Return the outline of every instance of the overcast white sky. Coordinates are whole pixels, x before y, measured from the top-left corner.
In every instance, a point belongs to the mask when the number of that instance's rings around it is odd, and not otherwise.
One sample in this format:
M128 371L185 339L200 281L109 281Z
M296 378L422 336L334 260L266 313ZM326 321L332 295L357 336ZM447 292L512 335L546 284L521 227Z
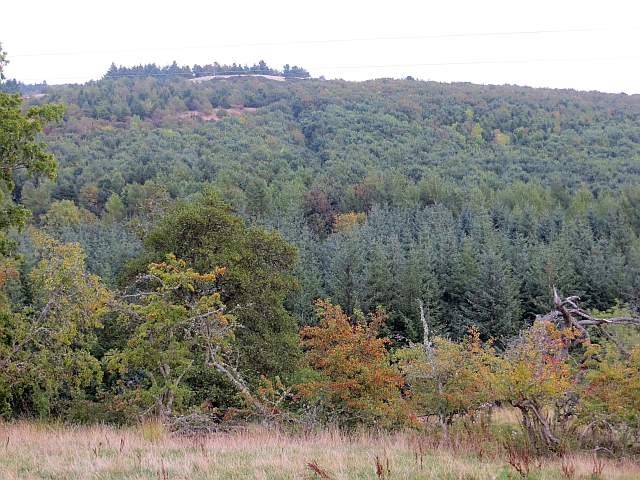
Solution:
M238 63L251 65L263 58L274 69L287 63L307 68L313 76L359 80L386 77L400 78L410 75L418 79L442 81L464 81L487 84L510 84L611 92L640 93L640 1L539 0L528 2L513 0L397 0L389 2L330 0L307 2L296 0L225 0L167 2L140 0L89 2L85 0L8 2L1 8L0 39L10 61L5 75L29 83L47 80L48 84L81 82L102 77L112 62L126 66L150 63L165 65L175 60L180 64ZM514 32L542 32L504 35L481 35Z

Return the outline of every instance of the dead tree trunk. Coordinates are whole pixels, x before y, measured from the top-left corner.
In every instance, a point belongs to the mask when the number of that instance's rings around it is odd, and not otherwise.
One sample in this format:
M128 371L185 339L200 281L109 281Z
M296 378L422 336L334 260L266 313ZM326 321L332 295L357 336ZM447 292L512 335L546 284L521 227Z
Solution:
M577 302L581 299L577 296L566 297L563 301L558 293L555 285L553 288L555 309L543 316L538 316L535 320L553 322L559 325L562 329L566 330L574 328L580 332L579 338L590 341L590 335L587 326L598 326L602 329L604 334L611 339L619 346L620 344L603 328L607 324L627 324L640 325L640 318L632 316L626 316L610 318L600 318L592 316L579 307ZM559 354L561 358L567 358L573 336L566 335L563 346Z
M423 327L423 347L427 361L430 364L435 378L435 358L432 344L429 338L429 326L424 313L424 302L419 298L420 316ZM439 417L439 422L443 430L445 442L449 441L448 423L444 415L442 413ZM444 390L442 383L439 379L438 382L438 389L441 396Z

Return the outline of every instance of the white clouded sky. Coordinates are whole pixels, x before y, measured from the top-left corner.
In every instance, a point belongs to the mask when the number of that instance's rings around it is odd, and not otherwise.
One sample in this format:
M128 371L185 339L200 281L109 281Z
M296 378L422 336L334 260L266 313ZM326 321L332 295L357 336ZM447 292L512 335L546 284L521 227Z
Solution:
M102 77L112 62L126 66L153 63L163 66L175 60L180 64L238 63L251 65L263 59L274 69L287 63L307 68L313 76L359 80L386 77L401 78L409 75L420 79L496 84L510 84L611 92L640 93L640 1L539 0L528 2L513 0L397 0L389 2L333 0L307 2L288 0L225 0L167 2L140 0L92 2L76 0L9 2L1 8L0 39L11 63L6 68L6 76L30 83L45 80L50 84L85 81ZM477 35L483 33L553 31L557 32L504 35Z

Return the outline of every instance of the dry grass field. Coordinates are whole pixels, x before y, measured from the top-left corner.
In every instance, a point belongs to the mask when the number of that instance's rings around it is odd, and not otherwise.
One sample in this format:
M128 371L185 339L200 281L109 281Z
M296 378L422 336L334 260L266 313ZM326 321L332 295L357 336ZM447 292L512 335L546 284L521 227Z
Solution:
M446 447L434 439L411 432L373 435L364 433L348 436L331 431L305 436L290 436L262 428L197 437L173 437L165 433L160 425L150 423L134 428L119 429L105 426L78 427L36 422L0 424L0 476L3 480L20 479L303 479L323 478L342 479L512 479L523 478L509 462L504 452L470 448L453 443ZM595 463L592 457L585 455L564 459L546 459L529 465L531 479L595 478L628 480L640 478L640 470L637 466L604 459ZM600 476L594 477L594 468L601 469Z

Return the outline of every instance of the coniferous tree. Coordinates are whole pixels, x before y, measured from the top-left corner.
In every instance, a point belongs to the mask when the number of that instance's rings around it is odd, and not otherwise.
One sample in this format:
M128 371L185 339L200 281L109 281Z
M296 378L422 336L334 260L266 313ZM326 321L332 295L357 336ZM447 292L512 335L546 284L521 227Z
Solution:
M245 191L245 194L247 198L247 202L246 209L248 214L254 217L256 216L263 215L269 212L270 205L270 201L266 182L261 178L257 177L250 180Z
M363 298L365 267L365 253L360 236L360 227L355 226L331 236L325 244L325 257L326 267L325 279L326 283L325 288L334 304L340 305L347 316L351 317L356 309L361 308Z
M434 270L433 252L430 245L426 243L412 245L406 255L406 259L401 272L399 294L399 310L408 321L408 327L405 335L415 342L422 342L423 327L420 316L419 302L422 301L425 318L430 329L434 330L441 329L441 313L443 309L441 302L442 290L439 285Z
M466 295L467 304L462 306L467 322L477 326L482 338L487 341L491 336L497 339L505 339L515 334L520 327L518 321L520 317L520 305L518 299L518 285L511 275L510 268L496 252L488 251L480 255L478 274Z
M473 254L469 242L463 243L459 242L454 231L454 219L450 212L441 206L436 206L432 212L431 224L432 234L431 240L433 247L434 271L437 277L437 283L442 289L442 295L441 299L443 307L442 317L444 330L455 339L460 339L464 336L469 325L461 308L466 301L466 294L476 273L476 267L474 263Z
M519 299L521 314L525 322L532 323L536 316L546 313L550 307L552 289L543 273L545 268L545 256L544 251L549 247L544 244L538 243L530 238L517 237L510 246L508 258L513 270L513 276L519 285Z
M607 241L602 240L594 244L591 252L586 260L583 273L582 283L584 290L584 298L582 303L585 307L592 308L603 311L615 306L616 300L619 300L621 295L623 278L621 273L624 261L620 255L615 255Z
M317 236L312 233L298 208L293 208L284 214L280 212L270 215L266 220L271 228L276 228L287 242L296 246L298 253L298 259L293 270L293 274L298 281L299 288L289 293L285 300L285 306L297 320L299 325L315 325L317 321L317 314L314 302L318 299L326 296L322 286L323 274L322 276L320 245Z
M401 299L400 294L402 275L402 271L404 264L404 253L397 236L393 235L384 244L377 242L369 247L364 274L364 281L365 289L363 297L363 310L367 312L374 312L377 307L382 306L389 314L388 328L395 333L411 337L411 326L400 308Z

